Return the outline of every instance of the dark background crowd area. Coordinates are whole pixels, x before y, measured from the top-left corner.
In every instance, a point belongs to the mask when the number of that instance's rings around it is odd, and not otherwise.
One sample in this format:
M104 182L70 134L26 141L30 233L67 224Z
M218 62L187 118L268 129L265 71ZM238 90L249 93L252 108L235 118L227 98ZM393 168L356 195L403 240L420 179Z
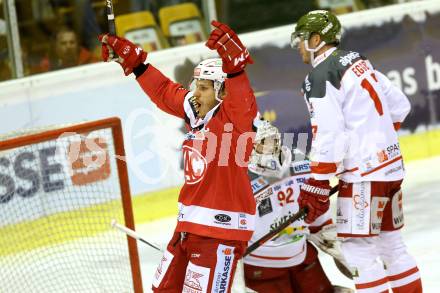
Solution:
M15 4L23 65L24 76L99 61L99 45L96 38L98 34L107 31L107 18L104 0L16 0ZM320 6L320 1L286 0L269 1L265 0L216 0L216 9L219 20L228 24L240 33L295 23L301 15L310 10L328 8ZM202 19L206 18L203 0L184 1L180 0L113 0L115 15L122 15L144 10L150 11L159 25L159 10L163 7L189 2L193 3L200 9ZM10 56L8 52L8 31L2 33L0 28L0 81L13 78ZM397 2L392 0L353 0L353 6L335 12L339 14L363 9L391 4ZM0 0L0 20L5 24L4 0ZM59 49L61 39L71 42L71 48ZM71 58L71 60L60 60L60 53L65 55L65 59ZM74 33L59 35L69 29ZM204 29L209 30L208 25L203 19ZM177 45L170 42L170 46Z

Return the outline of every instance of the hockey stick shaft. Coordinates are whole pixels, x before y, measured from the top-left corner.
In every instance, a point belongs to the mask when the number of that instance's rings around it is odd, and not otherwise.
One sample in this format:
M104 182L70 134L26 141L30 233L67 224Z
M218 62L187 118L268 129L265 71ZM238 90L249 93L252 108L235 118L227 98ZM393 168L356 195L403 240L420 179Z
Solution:
M146 240L140 235L135 231L131 229L116 222L116 220L112 220L111 226L115 228L129 236L138 240L157 250L161 252L163 252L163 250L156 245L151 243Z
M306 216L307 212L305 208L303 208L297 213L291 216L282 224L276 229L269 232L249 246L243 256L244 257L248 255L262 245L274 237L279 233L289 226L294 222ZM338 184L331 189L330 194L331 195L332 195L338 191Z
M116 35L115 18L113 8L113 4L112 0L106 0L106 11L108 22L108 30L109 34L114 35Z

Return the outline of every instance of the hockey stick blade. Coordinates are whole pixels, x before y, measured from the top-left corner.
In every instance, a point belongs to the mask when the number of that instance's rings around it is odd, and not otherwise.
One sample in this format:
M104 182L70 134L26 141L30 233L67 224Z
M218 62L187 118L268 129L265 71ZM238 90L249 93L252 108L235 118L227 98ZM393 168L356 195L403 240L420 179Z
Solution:
M151 243L144 239L143 239L141 235L140 235L135 231L129 228L118 223L117 222L114 218L111 222L111 226L131 237L138 240L151 247L158 251L163 252L163 250L156 245Z
M244 257L248 255L262 245L274 237L279 233L289 226L294 222L306 216L307 212L306 209L301 209L299 212L291 216L282 224L276 229L269 232L255 242L247 248L247 249L243 256ZM337 185L332 188L330 192L330 196L337 192L338 190L338 186L340 185Z

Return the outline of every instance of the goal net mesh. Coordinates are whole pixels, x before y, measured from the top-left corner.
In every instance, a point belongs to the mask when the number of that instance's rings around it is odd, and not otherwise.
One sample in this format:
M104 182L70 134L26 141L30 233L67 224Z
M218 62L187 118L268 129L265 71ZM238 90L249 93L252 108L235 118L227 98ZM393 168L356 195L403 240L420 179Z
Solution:
M110 224L113 218L120 223L125 223L120 184L112 128L104 125L101 129L79 133L71 126L68 133L60 132L58 137L47 140L44 133L20 146L8 145L2 137L3 143L0 149L0 292L134 292L129 250L126 236L112 229ZM27 136L20 134L20 139Z

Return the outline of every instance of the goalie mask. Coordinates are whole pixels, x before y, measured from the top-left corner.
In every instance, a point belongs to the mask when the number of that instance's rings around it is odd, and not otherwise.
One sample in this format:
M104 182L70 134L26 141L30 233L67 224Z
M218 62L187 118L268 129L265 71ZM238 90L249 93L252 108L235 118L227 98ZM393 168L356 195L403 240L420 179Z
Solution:
M288 169L289 171L291 160L291 155L290 150L286 147L281 145L281 135L278 129L267 121L256 118L253 125L257 128L256 133L253 151L252 151L248 168L254 173L264 176L282 178Z
M210 59L207 59L200 62L194 69L193 79L190 87L193 92L195 88L195 82L198 80L209 80L213 81L213 85L215 94L215 99L220 102L222 101L221 97L221 93L223 89L225 80L226 80L227 74L223 72L222 67L222 60L219 58L214 58Z

